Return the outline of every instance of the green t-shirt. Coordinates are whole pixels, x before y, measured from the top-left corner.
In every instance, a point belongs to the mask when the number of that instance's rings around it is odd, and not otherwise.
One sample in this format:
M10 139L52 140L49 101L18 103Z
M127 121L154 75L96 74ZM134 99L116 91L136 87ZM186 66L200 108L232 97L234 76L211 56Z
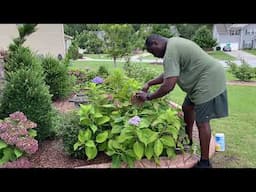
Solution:
M164 69L164 78L177 76L178 78L177 84L179 85L182 90L186 92L191 101L196 104L200 104L208 101L215 97L221 93L226 89L226 81L224 69L223 65L214 58L210 56L195 43L192 41L183 38L177 37L171 37L168 41L163 61Z

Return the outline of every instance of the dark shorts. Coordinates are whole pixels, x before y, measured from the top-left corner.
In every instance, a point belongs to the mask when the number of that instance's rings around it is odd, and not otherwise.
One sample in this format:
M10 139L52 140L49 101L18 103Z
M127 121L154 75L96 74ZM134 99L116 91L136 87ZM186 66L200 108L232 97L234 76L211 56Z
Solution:
M190 105L194 106L194 110L196 115L196 122L198 123L209 122L210 119L219 118L228 116L228 107L227 96L227 92L225 89L225 91L211 100L205 103L200 104L196 105L186 96L185 100L184 101L183 106L188 106L186 105L192 106Z

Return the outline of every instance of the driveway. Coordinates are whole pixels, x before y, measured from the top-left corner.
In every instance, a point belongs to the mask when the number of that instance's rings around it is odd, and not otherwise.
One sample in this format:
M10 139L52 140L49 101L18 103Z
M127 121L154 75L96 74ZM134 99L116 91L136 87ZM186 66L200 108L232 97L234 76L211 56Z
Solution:
M256 67L256 56L248 53L244 51L239 50L235 50L237 51L225 52L226 53L237 58L239 60L243 60L247 63L252 67Z

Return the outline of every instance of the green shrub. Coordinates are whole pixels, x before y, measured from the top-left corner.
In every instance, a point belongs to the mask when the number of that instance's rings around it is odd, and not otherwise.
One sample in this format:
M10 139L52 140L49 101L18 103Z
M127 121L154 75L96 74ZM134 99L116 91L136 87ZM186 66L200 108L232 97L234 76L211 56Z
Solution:
M53 136L54 132L52 129L52 119L53 113L51 103L51 96L49 93L49 88L45 83L41 74L36 71L32 69L19 69L18 71L11 73L10 78L3 90L3 94L1 102L1 113L6 117L10 114L16 111L21 111L26 114L27 117L38 125L37 128L38 134L36 139L40 140L40 141L45 139L48 137Z
M84 129L83 126L80 125L80 121L79 116L78 116L76 111L75 111L63 115L63 119L62 124L58 130L57 132L58 136L61 136L63 140L64 148L65 151L71 156L75 158L82 159L86 159L85 150L78 150L74 151L73 145L76 143L79 132L79 130L83 130Z
M15 50L10 52L8 56L7 61L4 66L5 70L5 78L8 82L10 73L14 72L20 69L31 69L40 73L43 75L43 71L39 58L35 57L35 55L31 52L29 48L22 47L18 47Z
M67 55L68 57L69 58L75 60L79 58L79 49L77 45L75 44L73 44L69 47Z
M125 73L128 77L133 78L139 81L144 83L158 76L159 74L155 71L152 69L144 68L139 64L132 63L134 64L129 63L125 63L124 67Z
M44 71L46 84L49 86L49 93L53 95L52 98L53 101L60 99L66 98L71 92L72 90L72 82L70 77L68 74L68 66L56 59L50 56L47 56L42 59L42 64Z
M228 63L229 67L230 67L229 70L234 76L240 80L244 81L248 81L255 77L256 77L255 68L250 67L250 65L244 62L243 62L241 66L238 66L234 63Z
M97 73L97 75L104 77L106 77L110 74L109 73L105 66L101 65L98 70Z

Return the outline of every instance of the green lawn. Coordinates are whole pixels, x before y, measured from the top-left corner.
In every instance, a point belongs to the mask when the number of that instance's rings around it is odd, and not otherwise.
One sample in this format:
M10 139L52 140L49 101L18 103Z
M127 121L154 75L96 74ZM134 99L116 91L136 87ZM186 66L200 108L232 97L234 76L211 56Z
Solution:
M147 56L143 56L139 58L141 59L159 59L155 57L151 54Z
M213 165L214 167L225 168L256 168L256 151L254 148L256 145L256 131L255 127L256 123L256 101L255 97L256 93L256 87L242 86L227 86L228 90L228 94L229 116L225 118L219 119L215 119L211 121L212 133L224 133L225 135L226 150L223 152L216 152L212 159ZM181 105L183 101L185 94L181 91L178 85L168 96L171 100Z
M72 69L82 69L89 68L96 71L101 65L106 66L106 67L110 72L113 68L114 70L114 63L109 61L74 61L73 63L72 61L72 66L69 67ZM149 68L156 68L154 69L160 72L158 73L162 73L163 71L163 67L160 65L154 65L147 63L139 62L139 63L142 67ZM124 64L124 62L117 62L117 68L123 68Z
M256 87L238 86L228 86L229 117L226 118L213 120L212 123L213 133L220 132L225 134L226 146L226 152L217 152L213 159L213 162L216 162L216 167L241 168L256 168L256 151L253 149L256 145L256 139L255 141L256 131L255 127L256 123L256 107L255 109L256 103L255 97L256 93Z
M87 57L95 59L111 59L111 57L107 54L84 54L85 57Z
M228 86L228 92L229 117L214 120L213 119L211 123L213 134L220 132L225 134L226 146L226 152L216 152L212 160L215 167L234 168L256 168L256 150L253 149L256 145L256 106L256 101L255 97L256 93L256 87L242 86ZM84 68L89 67L94 70L97 70L100 65L106 65L108 70L114 69L113 62L86 62L76 61L72 67L73 68ZM174 90L167 96L171 100L181 105L185 96L185 94L177 85ZM152 65L144 63L140 63L142 67L154 67L159 73L159 74L163 71L162 66L156 65ZM229 80L236 79L228 72L226 72L227 78ZM117 63L119 67L123 67L123 63Z
M72 61L72 66L70 66L71 69L75 69L77 68L82 69L89 68L96 71L102 65L106 66L107 69L110 70L114 69L114 65L113 62L107 61L74 61L73 63ZM160 65L154 65L146 63L140 63L140 64L142 67L151 68L153 67L154 68L158 71L159 71L159 74L163 72L163 67ZM226 74L227 80L237 80L237 78L233 77L233 75L229 72L226 69ZM122 68L124 64L123 62L117 62L117 66L118 68Z
M246 50L242 50L245 51L251 54L256 55L256 49L252 49L248 50L244 49Z
M231 56L226 53L222 51L212 51L207 53L217 59L222 60L235 60L236 58L232 56Z

